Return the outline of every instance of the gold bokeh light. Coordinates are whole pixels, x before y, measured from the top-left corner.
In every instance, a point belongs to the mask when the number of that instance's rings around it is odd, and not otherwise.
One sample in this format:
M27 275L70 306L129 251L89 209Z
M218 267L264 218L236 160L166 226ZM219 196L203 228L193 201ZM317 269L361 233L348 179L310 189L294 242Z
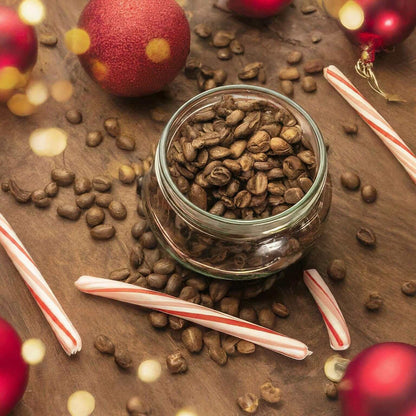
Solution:
M31 104L38 106L44 103L48 98L48 89L46 85L41 81L34 81L30 82L26 89L26 94L28 99Z
M45 17L45 8L43 4L40 0L23 0L20 4L18 8L18 13L21 20L25 23L31 25L36 25L42 22Z
M19 70L16 68L11 66L7 66L0 69L0 90L11 90L17 87L19 83L21 75Z
M51 85L51 96L58 102L65 102L69 100L72 96L73 94L73 87L71 83L67 80L60 80Z
M361 6L353 0L349 0L341 7L338 14L341 24L346 28L350 30L356 30L360 28L364 22L364 12Z
M65 33L65 44L68 50L77 55L81 55L88 51L90 44L90 38L88 34L85 30L78 28L73 28Z
M138 378L142 381L146 383L152 383L158 380L161 375L162 369L160 363L156 360L151 359L143 361L139 366L138 371Z
M95 399L93 395L87 391L75 391L69 398L67 404L67 408L71 416L88 416L92 414L95 409Z
M58 155L62 153L66 148L67 144L67 133L59 128L45 128L41 129L35 129L30 136L29 140L29 144L33 152L39 156L53 157Z
M46 348L44 343L40 339L32 338L25 341L22 346L22 356L25 362L30 365L36 365L42 362L44 358L46 352Z
M30 103L26 95L21 93L17 93L12 96L7 102L7 106L12 113L17 116L23 117L28 116L32 114L36 111L36 106Z

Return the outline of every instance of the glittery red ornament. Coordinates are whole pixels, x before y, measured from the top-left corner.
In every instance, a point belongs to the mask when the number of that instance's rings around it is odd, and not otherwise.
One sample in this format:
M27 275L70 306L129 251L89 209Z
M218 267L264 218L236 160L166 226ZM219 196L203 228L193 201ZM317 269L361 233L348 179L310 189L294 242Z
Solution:
M12 9L4 6L0 6L0 69L7 67L15 67L23 74L32 68L36 62L37 56L37 38L34 28L22 22L17 13Z
M344 416L416 416L416 347L408 344L391 342L375 345L363 351L349 364L345 375L339 387L341 401Z
M284 8L291 3L291 0L228 0L227 7L232 11L240 15L248 17L259 18L264 18L272 16L280 12Z

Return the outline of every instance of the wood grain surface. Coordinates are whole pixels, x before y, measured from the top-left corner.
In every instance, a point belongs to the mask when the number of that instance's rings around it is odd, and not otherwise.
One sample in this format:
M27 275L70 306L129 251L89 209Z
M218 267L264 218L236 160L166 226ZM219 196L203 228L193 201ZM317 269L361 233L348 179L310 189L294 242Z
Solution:
M296 82L294 99L313 116L329 143L329 163L333 184L333 203L324 235L308 257L284 273L285 277L270 291L253 302L259 307L277 298L292 310L289 319L278 319L275 329L305 342L315 354L301 363L259 348L254 355L233 357L223 369L209 359L206 351L188 358L189 370L185 375L172 376L165 370L165 356L183 345L172 330L156 331L149 324L144 311L121 303L83 295L74 288L74 281L82 274L105 276L111 270L128 264L128 249L133 242L129 230L135 219L136 189L114 182L114 192L129 208L128 219L117 225L117 237L109 242L92 242L83 217L75 223L56 217L57 202L73 201L73 189L62 189L50 208L43 210L17 204L9 194L0 194L0 209L24 243L83 338L83 351L75 357L67 358L19 275L4 251L0 248L0 315L13 324L23 339L38 337L46 343L47 353L43 363L31 369L28 389L12 416L46 416L67 415L66 400L75 390L88 390L96 397L96 416L126 416L125 404L130 395L139 394L150 405L155 416L172 416L183 407L190 407L200 416L230 416L242 414L236 404L236 398L247 392L259 393L259 385L270 379L282 390L282 402L275 406L261 403L257 414L261 416L334 416L340 414L339 403L328 401L323 392L325 381L322 364L332 353L321 315L300 278L303 267L317 268L326 279L326 266L332 258L344 258L348 268L346 281L329 284L343 311L351 332L352 347L342 355L351 357L372 344L385 341L416 342L416 299L404 296L400 289L402 282L416 277L416 212L416 188L400 165L379 140L335 91L318 75L318 91L312 94L304 93ZM21 118L12 115L5 106L0 106L0 180L11 176L26 189L39 189L48 183L51 168L65 165L80 175L91 176L106 172L116 177L119 164L146 157L162 133L163 123L152 121L149 110L158 107L169 114L198 92L195 83L180 74L164 92L143 99L123 99L110 96L93 83L80 66L77 57L67 51L63 42L63 34L75 25L86 0L44 0L47 7L47 19L38 29L39 33L51 31L59 36L56 48L41 47L34 75L50 84L59 79L71 79L75 92L69 103L59 104L50 98L33 117ZM371 90L353 71L360 50L348 41L335 22L320 11L307 16L300 13L300 1L277 17L259 22L235 17L212 7L211 0L186 0L182 3L192 26L205 21L217 29L234 29L246 48L246 53L227 62L218 61L214 47L192 35L191 54L209 65L226 69L230 75L226 84L239 83L237 73L246 62L263 61L268 75L267 87L279 91L278 70L285 66L285 56L293 49L302 50L305 59L321 57L327 64L335 64L353 81L412 148L416 150L415 122L416 72L416 33L391 53L377 55L376 70L381 84L408 99L408 104L388 104ZM93 338L103 332L119 343L127 345L134 357L134 369L144 359L153 358L162 362L163 374L157 382L148 385L138 380L134 371L120 371L110 357L102 356L93 348ZM69 144L64 154L53 159L37 157L30 149L27 138L35 128L58 126L69 133ZM103 120L109 116L118 117L124 131L134 135L138 146L134 153L122 152L108 136L98 148L87 148L84 141L87 130L102 129ZM348 192L341 188L338 177L346 168L358 172L364 184L373 184L379 191L377 203L364 204L358 192ZM360 246L355 239L356 228L362 225L372 227L377 237L377 247L371 250ZM377 313L367 312L363 305L367 293L377 289L386 301ZM84 122L77 126L70 125L63 116L69 107L82 110ZM356 121L360 128L357 136L346 136L340 127L343 120ZM322 32L322 41L314 45L309 39L314 31ZM8 5L16 6L17 1L7 0Z

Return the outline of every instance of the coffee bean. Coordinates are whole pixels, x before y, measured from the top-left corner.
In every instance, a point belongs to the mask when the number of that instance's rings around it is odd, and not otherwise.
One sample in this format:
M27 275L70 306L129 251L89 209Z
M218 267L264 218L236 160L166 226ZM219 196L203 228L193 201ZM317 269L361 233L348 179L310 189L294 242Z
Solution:
M230 43L231 41L235 39L235 35L231 32L223 30L220 30L213 34L212 43L214 47L220 48L227 47Z
M232 336L228 336L228 334L222 341L222 346L224 350L228 356L234 355L236 351L236 346L240 340L237 338Z
M144 173L143 161L139 160L140 161L131 163L131 167L133 170L135 175L139 177L141 177L145 174Z
M208 294L201 294L201 298L200 305L209 308L213 308L213 302L211 298Z
M210 37L212 33L212 29L209 25L202 23L200 24L199 24L194 27L194 32L201 38L205 38L203 39Z
M110 214L114 219L121 220L125 219L127 215L127 210L124 204L118 201L113 200L110 204L108 208Z
M299 186L305 194L306 193L307 193L311 187L312 187L313 183L311 179L307 177L298 177L297 182Z
M93 239L100 240L106 240L110 239L114 236L116 231L114 227L112 225L106 224L102 224L95 227L93 227L90 231L91 236Z
M257 78L260 83L265 84L267 81L267 76L266 72L264 68L260 68L258 73Z
M245 48L243 44L239 41L236 39L235 39L231 41L229 46L231 50L231 52L237 55L244 54Z
M257 321L257 313L254 308L250 307L245 307L240 310L239 317L244 320L254 323L258 322Z
M198 74L199 76L200 74L201 62L195 58L189 57L186 62L185 67L185 76L190 79L196 79Z
M183 286L183 281L182 277L178 274L174 272L169 278L165 288L165 292L170 295L174 296L178 296Z
M362 227L360 227L356 233L356 237L360 244L364 246L370 247L374 247L376 244L376 237L372 230L368 228Z
M165 314L161 312L155 311L151 311L148 315L149 322L150 322L153 327L158 328L165 328L168 324L168 315Z
M284 156L293 154L293 149L291 145L285 140L279 137L273 137L270 141L270 145L271 149L275 155L282 156Z
M120 133L120 128L119 124L118 119L114 118L109 118L104 121L104 128L108 134L112 137L117 137Z
M215 82L216 86L219 86L224 84L228 76L227 72L223 69L216 69L218 70L214 70L214 73L212 79Z
M301 12L304 14L310 14L316 12L317 9L315 5L306 1L302 4L301 8Z
M172 259L168 259L164 258L159 260L154 264L153 269L155 273L167 275L173 273L175 269L175 263Z
M51 199L49 198L44 190L35 190L31 195L31 199L35 206L40 208L44 208L49 206L51 202Z
M182 341L189 352L194 353L200 352L203 346L203 337L202 332L198 327L192 326L183 331L181 337Z
M9 179L5 179L1 184L1 188L3 192L9 192L10 190L10 188Z
M216 87L217 85L213 78L211 78L205 81L202 89L203 91L207 91Z
M338 395L338 390L336 384L332 382L327 382L325 385L324 390L325 394L329 399L333 400L337 399Z
M187 363L181 352L175 352L175 353L168 355L166 359L167 368L171 374L177 374L186 372L188 368Z
M245 340L240 340L237 344L237 351L242 354L251 354L255 352L255 344Z
M358 130L358 126L357 124L352 122L347 121L342 123L342 127L345 133L350 135L354 135L357 134Z
M131 250L130 253L130 265L135 269L136 269L142 264L144 257L144 255L143 246L139 243L133 245Z
M187 324L187 320L186 322L184 319L172 316L169 316L168 319L169 323L169 327L173 330L177 331L185 328Z
M270 137L268 133L264 131L260 130L251 137L247 143L247 148L250 152L254 153L267 152L270 148Z
M101 143L103 140L103 136L101 132L99 131L90 131L92 132L88 132L86 138L86 145L90 147L96 147L101 144Z
M306 61L304 65L304 69L305 73L310 74L322 72L322 71L324 67L324 62L320 59L312 59L307 61Z
M130 368L132 366L133 362L133 361L129 352L124 346L120 347L120 346L116 348L116 349L114 356L115 361L118 366L124 369Z
M218 49L217 54L217 58L221 60L228 60L232 58L232 53L229 47L224 47L226 48L222 48Z
M272 312L277 316L281 318L285 318L289 316L289 310L286 306L281 303L277 302L273 302L272 307Z
M212 330L205 332L203 335L203 339L204 343L208 348L217 347L221 346L220 336L218 331L213 330Z
M128 268L121 268L111 271L108 277L109 279L114 280L121 281L126 279L130 276L130 272Z
M251 393L246 393L245 395L238 398L237 401L238 406L245 412L249 414L253 414L257 411L259 403L259 400L257 396Z
M341 184L347 189L351 190L355 190L359 188L360 184L360 180L359 176L354 173L350 171L345 171L341 176Z
M262 399L268 403L276 403L280 402L281 398L281 393L280 389L276 387L270 382L264 382L260 387L260 394Z
M256 195L260 195L267 191L268 181L266 174L263 172L258 172L247 181L247 189L251 194Z
M139 218L137 222L132 226L131 231L133 238L138 239L140 238L147 229L148 227L148 225L145 219Z
M295 126L291 127L283 128L281 133L281 137L289 143L293 145L294 144L298 143L302 138L302 133L301 129L297 126Z
M286 190L284 195L284 199L287 204L295 204L300 201L303 197L304 195L303 191L299 188L295 187L296 188L290 188Z
M292 81L288 80L281 80L280 84L281 86L282 91L285 95L289 97L293 97L294 93L294 86Z
M239 299L232 297L224 297L220 302L219 309L223 312L230 315L234 316L238 316L240 300Z
M342 280L345 278L346 274L346 268L345 263L343 260L339 259L335 259L328 265L327 272L328 275L331 279L336 280Z
M57 212L60 217L75 221L79 219L81 214L81 211L77 206L69 204L63 204L65 205L59 205L57 208Z
M81 112L75 109L71 109L66 112L65 116L68 122L69 122L72 124L79 124L81 123L83 118Z
M365 303L365 306L368 310L373 311L379 310L382 305L383 305L384 301L379 292L374 291L369 294L367 299Z
M84 177L77 177L74 182L74 192L76 195L80 195L91 191L92 187L91 181L88 178Z
M214 303L218 302L225 297L230 287L230 283L227 281L212 281L209 286L209 293Z
M89 227L94 227L104 222L105 216L105 214L102 208L96 207L91 207L86 213L86 221Z
M101 334L97 336L96 337L94 341L94 347L100 352L106 354L113 355L115 352L115 348L114 343L105 335Z
M72 184L75 178L75 173L65 168L57 168L52 170L51 175L51 179L57 183L57 185L62 186L68 186Z
M116 146L122 150L128 151L132 151L135 149L136 143L134 138L130 136L126 135L121 135L116 137Z
M303 55L301 51L293 50L288 54L286 59L289 64L294 64L292 65L299 63L302 59Z
M165 287L168 280L168 276L163 274L154 273L150 273L146 278L146 280L149 286L154 289L158 289L159 290L164 288Z
M298 69L295 67L289 67L282 69L279 73L279 78L282 80L296 80L300 78L300 75Z
M306 92L312 92L316 91L317 87L317 86L316 82L314 78L310 76L304 76L306 77L302 78L301 83L302 89Z
M212 146L208 151L211 158L211 159L215 160L219 159L223 159L229 156L231 153L230 149L226 147L218 146Z
M226 118L226 124L229 126L234 126L238 124L245 116L245 113L241 110L237 110L239 109L232 111ZM244 141L240 141L240 143L245 143L243 152L246 146L246 142Z
M408 296L415 296L416 294L416 280L410 280L412 281L407 281L402 284L401 289L404 294Z
M119 169L119 180L124 184L130 184L135 181L136 175L132 167L128 165L121 165Z
M112 181L110 177L104 175L100 175L95 177L94 177L92 181L92 185L94 189L95 190L99 192L106 192L110 190L112 186Z
M377 197L377 191L375 187L371 185L366 185L361 188L361 195L364 202L368 203L372 203L376 201Z
M55 46L56 45L58 41L57 37L53 34L49 33L44 33L39 35L39 43L44 46L51 47Z
M290 179L297 179L301 173L303 173L305 170L304 164L302 163L300 159L294 156L288 156L283 162L283 172L289 180Z
M152 249L156 247L157 243L157 241L154 235L151 231L147 231L149 232L145 232L140 239L140 241L143 247L148 249Z
M149 409L138 396L133 396L127 401L126 408L127 412L132 416L148 416L151 414Z
M317 43L321 41L322 39L322 34L319 32L313 32L311 35L311 40L313 43Z
M226 353L224 349L220 346L219 345L215 345L213 346L208 348L208 353L210 358L220 366L224 366L227 362L228 358Z
M274 328L275 320L275 316L271 309L267 308L264 308L259 311L258 316L259 324L267 328L272 329Z
M75 201L77 206L82 209L87 209L91 207L94 203L95 199L95 194L90 192L89 192L78 196L77 197Z
M106 194L104 193L102 194L98 194L96 197L95 201L97 205L98 206L104 208L108 208L108 207L113 200L113 198L110 194Z
M199 304L201 298L199 293L197 289L193 287L189 286L185 286L180 292L179 297L180 299L188 301L194 303Z
M280 168L273 168L266 174L268 179L271 180L279 179L284 178L285 175L284 174L282 169Z
M194 183L195 184L192 184L189 192L188 195L189 200L194 204L205 211L207 208L207 195L204 189L198 185Z

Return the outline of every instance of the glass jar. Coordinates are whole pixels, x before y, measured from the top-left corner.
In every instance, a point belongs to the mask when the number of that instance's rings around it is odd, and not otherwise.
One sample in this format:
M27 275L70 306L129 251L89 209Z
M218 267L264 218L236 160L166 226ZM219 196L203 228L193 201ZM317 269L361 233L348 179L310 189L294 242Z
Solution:
M322 136L316 124L304 109L285 96L265 88L245 85L235 85L216 88L200 94L185 103L172 117L164 130L157 149L152 169L144 179L142 193L144 211L149 221L152 230L163 247L178 261L186 267L198 272L212 277L236 280L245 280L263 277L279 272L300 259L316 241L322 232L323 224L329 210L331 199L331 187L328 177L328 170L326 150ZM290 110L297 120L316 157L316 167L313 185L300 201L285 211L266 218L249 220L229 219L214 215L197 207L181 193L172 179L168 167L167 152L172 142L182 127L195 113L220 101L223 95L231 95L237 99L262 99L275 106L283 106Z

